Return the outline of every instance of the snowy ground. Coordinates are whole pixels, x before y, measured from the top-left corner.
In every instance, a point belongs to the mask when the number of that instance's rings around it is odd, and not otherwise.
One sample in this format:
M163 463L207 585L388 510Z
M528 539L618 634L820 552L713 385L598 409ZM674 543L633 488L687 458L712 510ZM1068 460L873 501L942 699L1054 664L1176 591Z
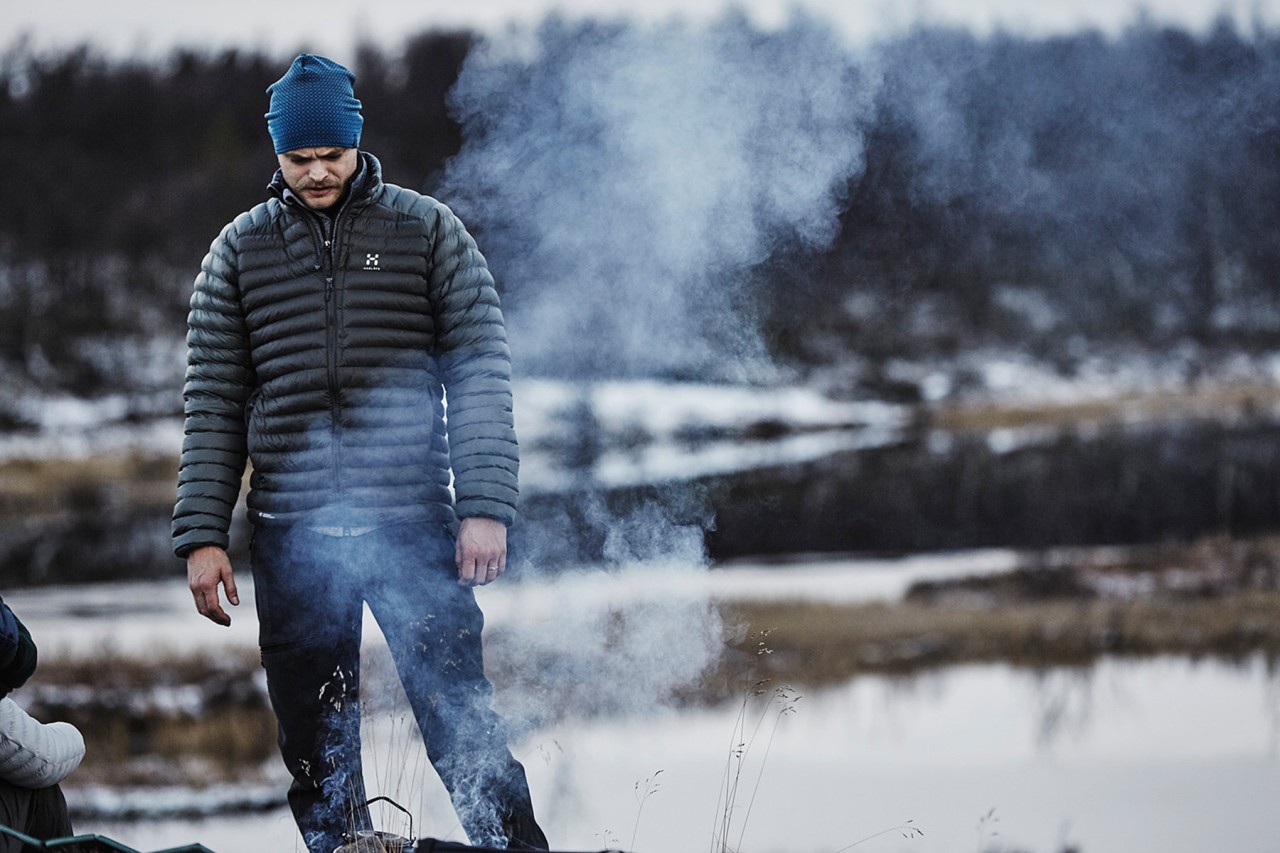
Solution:
M565 490L589 482L598 487L621 487L808 462L841 451L878 447L902 438L916 413L912 407L867 400L854 402L833 400L816 387L756 387L640 380L575 383L546 379L527 379L516 383L516 424L522 447L522 484L528 493ZM920 388L926 407L948 401L989 402L1012 406L1058 406L1119 399L1126 395L1189 394L1216 384L1245 383L1258 388L1280 385L1280 359L1239 358L1216 366L1212 377L1198 376L1194 352L1169 354L1164 359L1110 361L1104 356L1084 360L1073 377L1063 377L1032 360L1013 353L966 354L957 364L896 363L886 366L887 374ZM0 463L21 460L83 460L94 456L131 454L153 458L176 457L181 447L182 426L180 417L137 418L134 403L119 395L93 400L30 394L17 407L33 429L0 433ZM993 430L992 442L1024 443L1035 428ZM956 387L957 374L977 378L977 386ZM930 441L947 441L946 433L936 433ZM158 408L153 399L144 408Z
M878 445L893 438L907 422L904 408L878 403L840 403L807 388L763 388L636 381L577 385L551 380L528 380L516 386L516 423L523 454L522 483L528 491L552 491L573 486L585 477L607 487L666 481L811 460L839 450ZM182 439L182 420L172 417L134 423L127 420L128 402L119 396L92 401L63 397L30 399L24 414L38 426L34 430L0 433L0 461L84 459L97 455L130 454L177 457ZM595 425L589 437L599 445L586 470L568 471L559 456L573 451L562 444L582 436L582 406L588 406ZM743 439L761 428L771 433L762 440Z
M951 554L922 555L892 559L819 558L782 564L763 560L742 560L720 568L673 564L636 566L616 571L584 571L482 588L476 592L490 625L554 618L565 612L602 612L623 603L633 606L688 601L747 599L789 599L840 602L897 600L913 582L1007 572L1021 563L1017 551L995 549ZM5 592L5 599L41 637L42 655L97 655L106 650L145 658L156 650L182 654L225 647L256 648L252 577L242 570L237 577L242 605L230 609L232 625L225 629L196 616L184 579L28 588Z

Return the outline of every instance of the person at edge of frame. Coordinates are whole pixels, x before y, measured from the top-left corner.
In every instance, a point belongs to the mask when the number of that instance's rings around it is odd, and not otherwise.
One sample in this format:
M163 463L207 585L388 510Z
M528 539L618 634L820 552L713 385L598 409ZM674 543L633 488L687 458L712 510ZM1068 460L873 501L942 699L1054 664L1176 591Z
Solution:
M70 837L73 829L66 801L60 785L79 765L85 754L85 743L80 732L68 722L39 723L8 695L23 686L37 669L37 648L28 630L8 606L0 598L0 824L39 841ZM0 853L17 853L27 847L18 839L0 832Z
M472 588L497 581L507 567L507 528L516 520L518 453L513 423L509 349L499 300L484 257L459 219L442 202L383 181L379 160L359 147L363 121L351 71L327 58L302 53L271 87L266 119L279 165L267 200L233 219L214 241L195 280L188 323L184 440L173 520L173 552L185 561L197 612L220 625L231 624L219 593L232 605L240 603L226 547L247 458L253 468L246 500L252 531L250 554L261 651L283 759L292 777L287 800L311 853L330 853L370 825L362 771L359 729L359 651L363 605L367 603L387 640L428 752L472 845L547 850L547 840L535 819L525 771L510 751L508 723L491 708L492 689L481 662L482 615Z

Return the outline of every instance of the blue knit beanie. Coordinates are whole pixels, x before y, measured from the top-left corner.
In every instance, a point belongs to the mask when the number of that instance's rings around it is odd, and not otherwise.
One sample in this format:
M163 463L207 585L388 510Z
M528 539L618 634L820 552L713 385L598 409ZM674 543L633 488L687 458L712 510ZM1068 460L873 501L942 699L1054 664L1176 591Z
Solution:
M269 111L265 115L276 154L311 147L357 148L359 143L363 121L360 111L361 102L354 97L353 85L355 77L347 68L328 59L310 54L302 54L297 57L283 77L267 89L270 99Z

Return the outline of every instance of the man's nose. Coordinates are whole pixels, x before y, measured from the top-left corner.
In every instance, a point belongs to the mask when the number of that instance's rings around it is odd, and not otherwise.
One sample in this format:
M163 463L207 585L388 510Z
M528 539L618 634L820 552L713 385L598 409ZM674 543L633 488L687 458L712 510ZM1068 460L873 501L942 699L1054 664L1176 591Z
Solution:
M314 182L322 182L327 176L327 170L323 163L317 162L311 165L308 170L308 178Z

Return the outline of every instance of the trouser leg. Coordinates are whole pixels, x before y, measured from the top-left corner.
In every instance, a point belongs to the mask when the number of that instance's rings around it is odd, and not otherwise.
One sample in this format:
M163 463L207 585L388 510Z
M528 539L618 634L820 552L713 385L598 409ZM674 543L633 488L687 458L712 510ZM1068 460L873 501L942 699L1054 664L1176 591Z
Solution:
M31 811L28 834L37 839L44 840L71 837L74 833L67 805L62 789L56 785L32 791Z
M510 753L506 721L491 708L492 687L484 673L481 637L484 618L471 589L458 586L453 561L453 543L440 528L429 525L410 525L386 531L385 571L379 573L391 584L380 584L368 601L382 628L423 736L429 758L445 786L472 845L547 850L547 840L535 819L524 768Z
M342 571L344 542L304 531L272 531L255 533L253 563L263 665L266 671L269 698L278 721L278 742L283 760L292 778L287 800L310 853L330 853L343 842L344 834L369 827L361 759L359 700L359 655L362 600Z
M0 782L0 824L41 841L69 837L74 834L64 795L60 787L56 785L37 789L19 787L6 782ZM10 836L0 833L0 853L19 853L25 846Z
M0 781L0 823L16 831L28 834L27 827L31 806L31 789L22 788ZM0 834L0 853L20 853L25 845L6 834Z

